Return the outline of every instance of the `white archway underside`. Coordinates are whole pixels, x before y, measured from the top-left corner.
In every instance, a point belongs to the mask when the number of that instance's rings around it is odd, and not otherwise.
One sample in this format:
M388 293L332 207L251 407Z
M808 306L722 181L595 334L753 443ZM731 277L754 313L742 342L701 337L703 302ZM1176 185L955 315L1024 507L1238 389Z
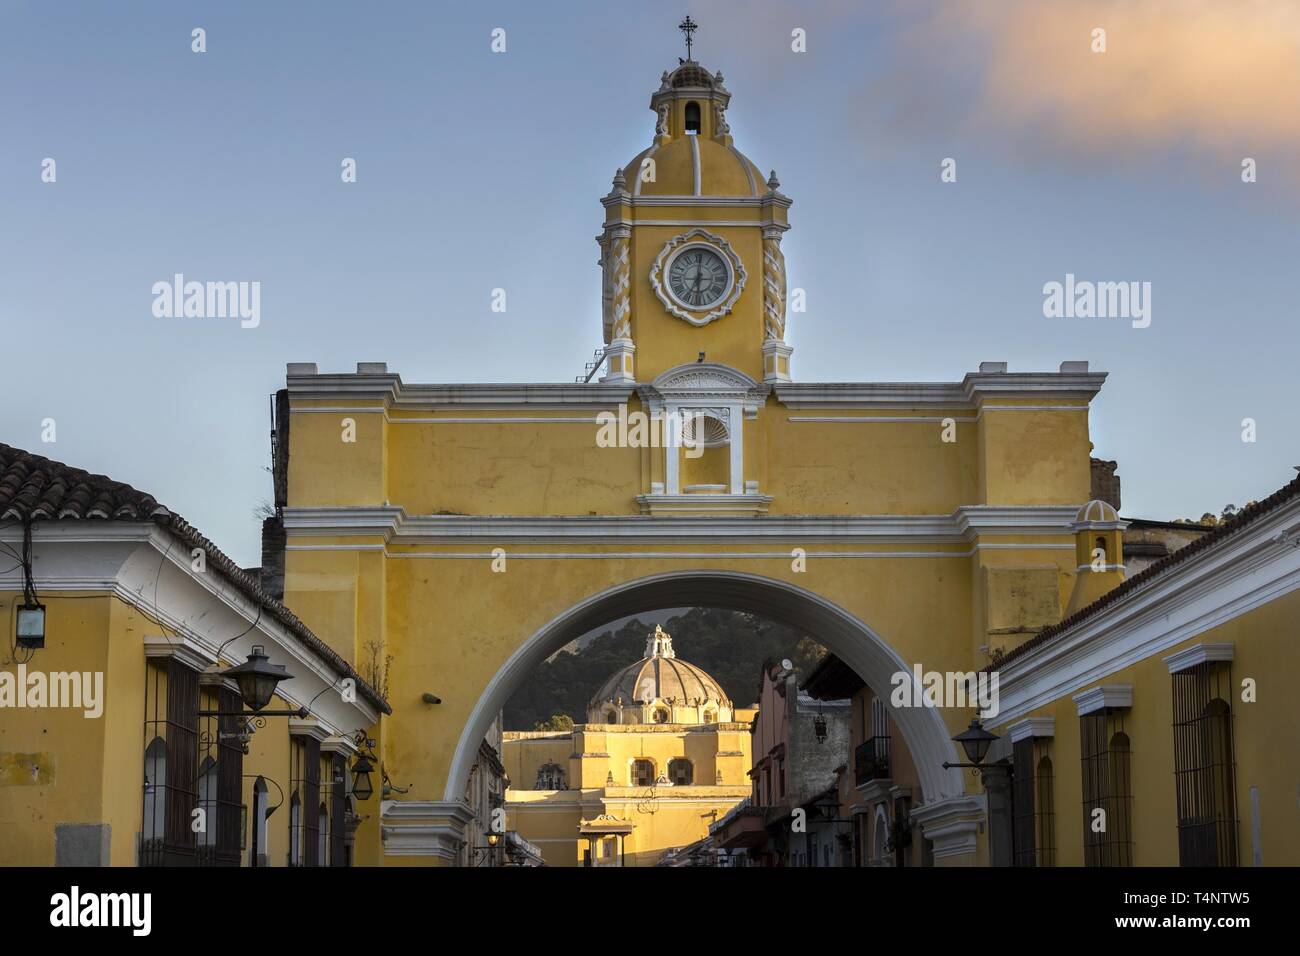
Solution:
M531 635L493 677L475 707L457 745L444 794L445 801L461 800L482 738L510 696L542 662L572 640L617 618L672 607L709 606L755 613L799 629L811 635L855 671L875 693L888 702L892 675L912 667L867 625L838 606L802 588L778 580L739 572L697 569L650 576L615 586L574 605ZM943 762L957 759L948 729L936 708L891 708L891 713L915 761L926 804L965 794L961 770L942 768Z

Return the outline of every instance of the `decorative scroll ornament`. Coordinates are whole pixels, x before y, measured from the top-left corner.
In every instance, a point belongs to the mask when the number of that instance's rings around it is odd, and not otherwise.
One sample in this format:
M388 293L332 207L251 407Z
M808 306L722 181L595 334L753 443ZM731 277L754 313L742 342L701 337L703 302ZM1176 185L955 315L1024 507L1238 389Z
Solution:
M652 265L649 278L656 295L669 313L698 327L702 327L731 312L743 290L747 276L742 260L725 239L701 228L695 228L668 241ZM669 290L667 281L668 267L678 253L694 246L706 247L720 255L730 272L728 288L719 301L706 310L692 310L679 303Z
M787 292L783 253L780 247L780 232L773 231L764 236L763 244L764 266L764 340L783 341L786 315L786 296Z
M668 135L668 121L670 108L670 104L666 102L659 105L657 110L658 116L655 133L659 137Z
M624 229L612 232L609 244L611 299L611 339L616 340L620 339L631 340L631 313L630 244L630 229Z
M720 135L726 135L730 134L730 129L725 119L725 108L721 103L714 102L715 128L715 134Z

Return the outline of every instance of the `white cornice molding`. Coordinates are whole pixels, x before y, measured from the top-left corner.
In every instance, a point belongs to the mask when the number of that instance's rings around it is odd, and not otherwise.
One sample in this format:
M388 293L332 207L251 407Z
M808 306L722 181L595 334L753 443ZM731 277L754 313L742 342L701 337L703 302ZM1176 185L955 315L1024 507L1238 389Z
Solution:
M346 758L359 753L359 746L349 737L345 736L331 735L321 742L321 752L325 753L342 755Z
M789 409L896 407L900 406L985 407L990 411L1039 410L1086 410L1107 376L1103 373L1058 372L1054 373L969 373L960 383L776 383L775 396ZM292 397L304 399L348 398L373 400L382 403L374 408L410 408L464 410L475 408L571 409L580 407L605 408L626 402L633 387L611 383L511 383L405 384L396 373L326 373L291 371L285 378ZM989 404L989 397L1071 400L1077 404L1028 406Z
M986 404L988 398L1054 398L1078 402L1075 406L1048 406L1063 409L1075 408L1084 409L1100 389L1106 378L1106 373L1074 372L1011 373L976 373L968 373L960 383L784 383L775 386L776 397L788 408L866 408L884 406L918 405L955 407ZM997 406L995 410L1014 410L1019 406Z
M819 408L853 408L886 405L927 405L960 406L967 404L966 396L960 385L937 383L813 383L794 382L774 384L776 398L785 406L792 409Z
M714 516L721 513L739 516L754 516L766 514L773 496L754 493L731 494L723 493L693 493L671 494L638 494L635 499L645 514L653 516L668 515L685 515L707 513Z
M288 729L290 736L311 737L322 743L333 736L330 730L313 718L289 718L288 723Z
M285 508L283 518L286 531L291 538L369 536L407 543L476 539L542 541L675 541L685 539L732 539L749 542L794 540L961 544L974 542L985 536L1010 535L1066 537L1078 506L1027 506L963 505L948 515L879 515L677 516L662 519L653 515L553 516L409 515L398 505L357 508ZM644 495L639 498L667 503L671 500L704 507L734 500L747 508L769 496L751 495Z
M957 508L949 519L955 524L957 532L968 541L980 535L1046 534L1057 535L1067 534L1069 523L1077 512L1077 507L1069 505L1014 506L1004 505L965 505Z
M1131 708L1133 701L1133 686L1129 684L1112 684L1098 686L1072 696L1072 700L1075 702L1078 716L1083 716L1104 709L1116 709Z
M159 634L148 634L142 638L146 659L174 658L191 669L201 673L218 662L214 647L210 648L193 636L182 634L171 636Z
M762 209L777 206L787 210L793 205L792 201L786 197L750 196L638 195L624 194L626 195L607 195L600 200L605 209L616 206L641 207L691 207L700 208L717 207ZM644 220L645 224L655 225L660 224L655 219Z
M1232 642L1221 642L1219 643L1202 643L1191 646L1164 658L1169 674L1174 674L1208 662L1229 662L1234 659L1235 647Z
M632 392L632 386L612 383L488 383L404 384L398 374L356 373L313 373L292 372L286 376L288 392L295 399L328 399L342 397L382 401L370 411L379 411L383 408L447 409L461 411L473 409L520 408L557 410L581 408L603 409L625 403ZM293 408L293 412L310 411L310 408Z
M1046 716L1044 717L1032 717L1016 722L1008 727L1008 732L1011 743L1015 743L1028 738L1054 738L1055 721L1054 717Z
M1167 651L1300 588L1300 549L1287 543L1287 534L1300 526L1300 497L1252 523L1247 528L1154 577L1049 642L1001 666L999 727L1137 662Z
M965 374L961 386L970 402L981 403L989 396L1009 397L1022 396L1053 396L1063 398L1082 399L1088 403L1099 392L1107 377L1107 372L1067 372L995 373L976 372Z

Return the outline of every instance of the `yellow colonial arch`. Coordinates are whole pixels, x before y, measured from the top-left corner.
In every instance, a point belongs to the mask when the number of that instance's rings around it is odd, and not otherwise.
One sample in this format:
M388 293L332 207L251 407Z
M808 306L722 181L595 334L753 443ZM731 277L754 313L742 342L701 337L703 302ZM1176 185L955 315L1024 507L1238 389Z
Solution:
M444 800L453 801L462 793L481 740L491 723L513 693L543 661L572 640L612 620L630 615L671 607L703 605L753 612L816 635L822 644L852 667L875 692L888 698L893 674L909 672L911 664L856 615L804 587L758 574L726 570L690 569L657 574L615 585L574 604L532 633L491 678L470 714L458 743L448 772ZM942 768L943 761L956 760L950 729L936 708L897 708L893 713L907 744L916 757L926 798L935 802L964 795L964 779L958 770Z
M286 602L342 656L386 687L395 712L374 729L376 748L395 789L357 833L358 861L415 865L454 859L470 816L460 798L478 741L520 676L581 631L653 607L708 604L749 609L806 629L880 691L897 671L971 672L1059 620L1079 576L1082 535L1098 535L1078 514L1090 495L1089 405L1106 378L1078 360L1045 372L1015 372L995 360L948 382L804 382L794 378L785 336L787 283L781 246L792 201L735 147L725 113L731 97L720 75L689 59L663 76L649 103L657 118L650 144L614 175L600 234L604 349L589 375L566 383L409 384L383 363L361 362L352 373L321 372L313 363L290 363L276 409L276 502L282 511ZM977 860L982 805L943 764L972 712L918 709L895 715L926 790L915 813L940 860ZM1108 565L1085 585L1096 588L1118 572ZM263 563L277 561L272 540Z

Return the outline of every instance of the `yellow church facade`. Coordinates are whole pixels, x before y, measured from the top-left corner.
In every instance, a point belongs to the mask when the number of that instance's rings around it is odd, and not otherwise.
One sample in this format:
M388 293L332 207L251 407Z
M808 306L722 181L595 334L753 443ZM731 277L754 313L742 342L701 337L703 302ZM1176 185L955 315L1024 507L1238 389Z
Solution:
M670 636L658 628L648 639L644 657L613 675L593 696L584 721L569 732L504 732L502 759L512 786L506 793L509 828L541 848L547 865L656 866L668 851L707 837L709 827L750 793L751 729L755 708L736 708L710 676L675 655Z

